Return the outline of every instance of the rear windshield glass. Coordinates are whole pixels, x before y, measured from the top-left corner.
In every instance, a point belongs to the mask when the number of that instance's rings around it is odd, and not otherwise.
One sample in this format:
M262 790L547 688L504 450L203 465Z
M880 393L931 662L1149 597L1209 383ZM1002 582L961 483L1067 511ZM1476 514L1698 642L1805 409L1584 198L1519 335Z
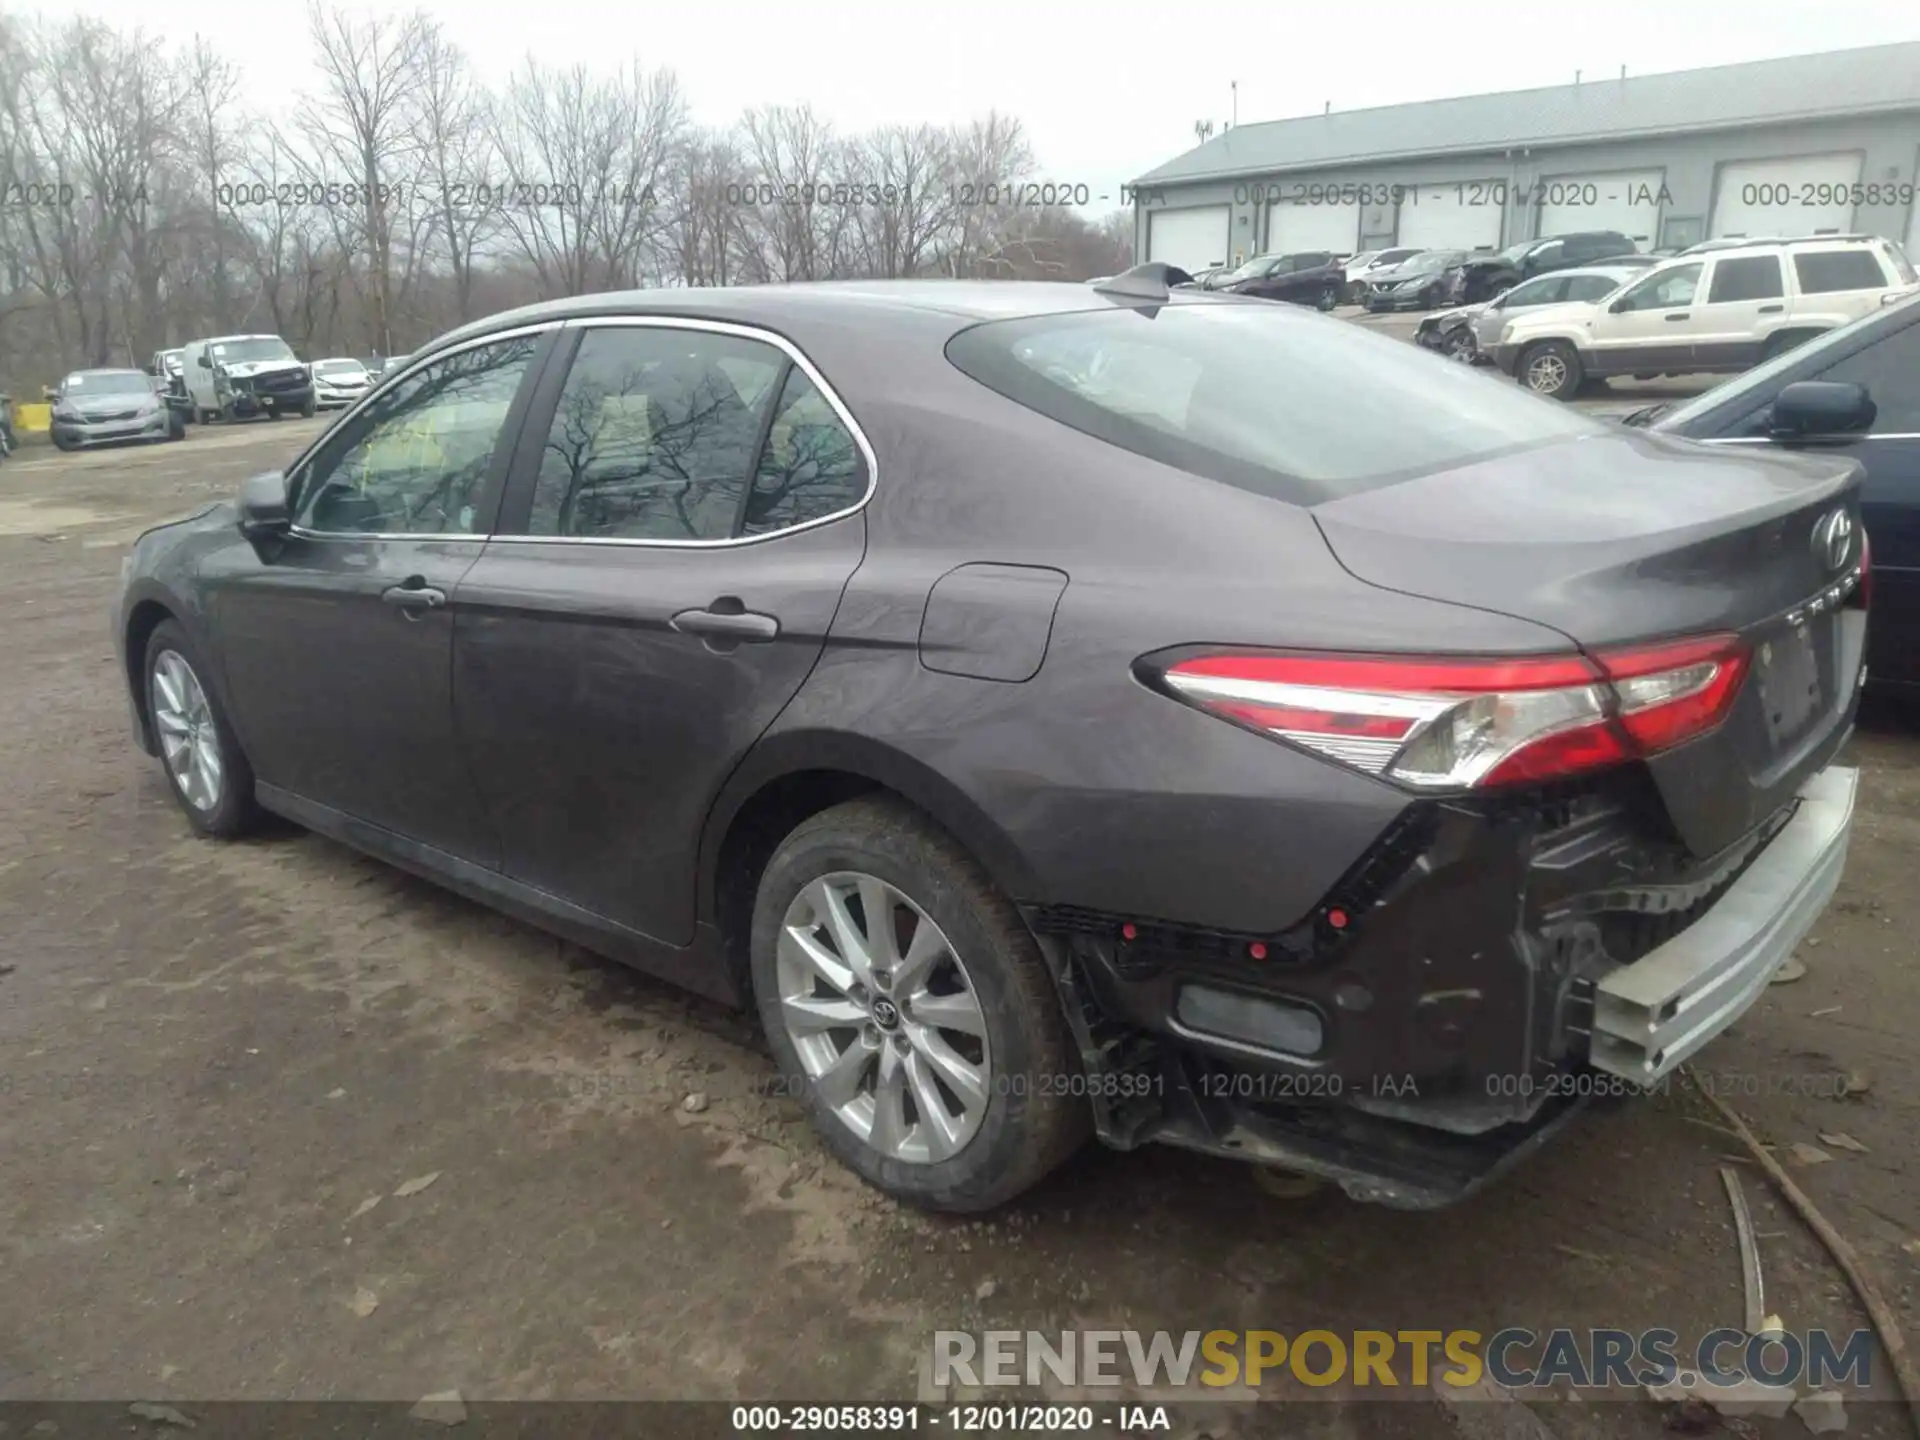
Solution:
M947 356L964 373L1022 405L1110 444L1199 475L1294 503L1309 505L1384 485L1409 475L1560 440L1608 433L1604 423L1427 351L1350 324L1262 302L1110 309L981 323L950 340Z

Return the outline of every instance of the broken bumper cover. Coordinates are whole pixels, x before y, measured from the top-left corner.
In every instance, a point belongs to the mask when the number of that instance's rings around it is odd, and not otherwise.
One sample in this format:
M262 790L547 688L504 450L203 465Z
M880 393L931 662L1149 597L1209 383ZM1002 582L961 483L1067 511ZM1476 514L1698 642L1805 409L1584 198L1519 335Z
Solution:
M1596 988L1590 1060L1593 1067L1644 1086L1659 1081L1729 1026L1749 1008L1798 945L1834 894L1844 867L1857 786L1857 769L1833 766L1813 778L1801 791L1799 807L1790 821L1705 915L1671 940L1606 977Z

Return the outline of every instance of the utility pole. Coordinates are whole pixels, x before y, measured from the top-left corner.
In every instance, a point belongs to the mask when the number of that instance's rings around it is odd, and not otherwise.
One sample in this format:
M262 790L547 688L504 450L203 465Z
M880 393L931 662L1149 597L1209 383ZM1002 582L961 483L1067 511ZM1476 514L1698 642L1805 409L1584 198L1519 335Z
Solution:
M1231 109L1232 117L1231 124L1237 125L1237 80L1230 82L1230 87L1232 94L1232 102Z

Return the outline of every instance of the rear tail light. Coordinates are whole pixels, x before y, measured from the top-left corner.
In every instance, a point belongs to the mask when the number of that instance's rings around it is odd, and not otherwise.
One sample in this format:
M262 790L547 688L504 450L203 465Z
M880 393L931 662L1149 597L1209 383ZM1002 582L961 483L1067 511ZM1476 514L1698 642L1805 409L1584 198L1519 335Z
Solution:
M1160 672L1173 695L1208 712L1372 774L1421 788L1457 789L1561 778L1667 750L1714 729L1725 717L1747 672L1748 653L1734 635L1718 635L1662 644L1602 651L1593 657L1435 658L1224 653L1183 660Z

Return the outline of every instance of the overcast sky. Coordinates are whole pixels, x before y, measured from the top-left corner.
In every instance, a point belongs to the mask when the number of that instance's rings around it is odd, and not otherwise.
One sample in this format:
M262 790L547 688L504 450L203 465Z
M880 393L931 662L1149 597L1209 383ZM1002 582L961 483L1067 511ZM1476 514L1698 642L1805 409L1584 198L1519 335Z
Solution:
M490 81L500 81L531 50L548 63L612 67L630 55L677 72L697 120L723 124L755 104L808 103L847 130L898 122L955 123L996 108L1023 120L1047 178L1118 198L1118 186L1192 146L1195 120L1230 118L1236 80L1240 122L1425 99L1572 82L1576 68L1592 78L1678 69L1920 38L1920 6L1908 0L1620 0L1534 10L1509 0L1364 0L1360 3L1084 3L1080 0L812 0L669 3L662 0L425 0ZM173 31L203 17L232 17L207 32L241 66L248 92L262 105L280 105L313 83L299 0L208 7L141 0L79 0L59 13L92 13L118 26ZM355 0L332 0L341 9L364 10Z

